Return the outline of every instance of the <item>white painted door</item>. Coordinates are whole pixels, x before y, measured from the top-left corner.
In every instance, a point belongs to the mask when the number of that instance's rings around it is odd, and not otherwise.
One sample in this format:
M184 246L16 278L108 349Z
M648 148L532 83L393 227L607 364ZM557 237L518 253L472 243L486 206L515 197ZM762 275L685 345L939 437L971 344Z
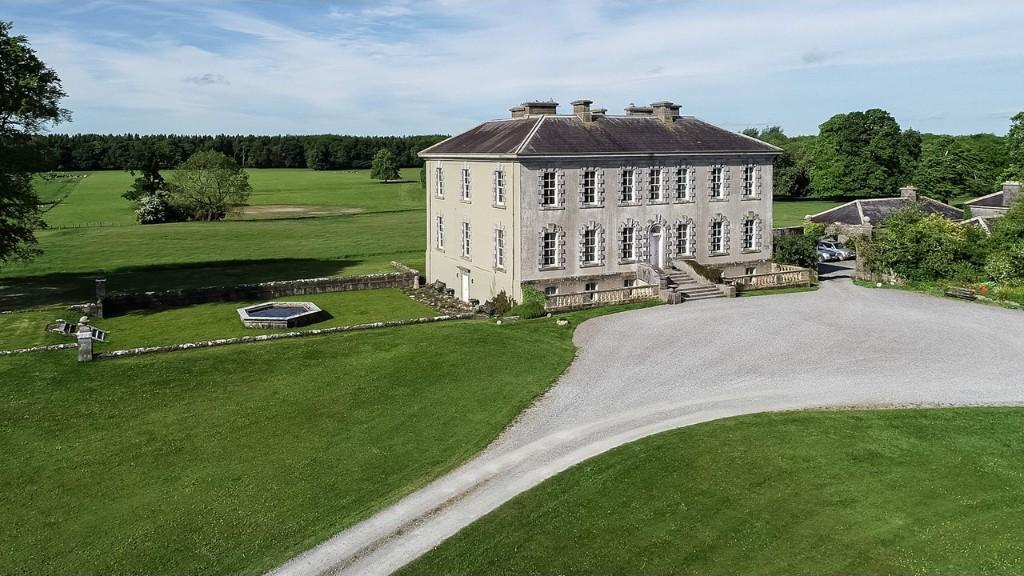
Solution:
M464 271L461 273L462 291L461 297L464 302L469 302L470 296L470 276L469 272Z
M663 268L664 266L663 234L661 226L658 226L651 229L649 241L650 249L650 254L649 263L659 268Z

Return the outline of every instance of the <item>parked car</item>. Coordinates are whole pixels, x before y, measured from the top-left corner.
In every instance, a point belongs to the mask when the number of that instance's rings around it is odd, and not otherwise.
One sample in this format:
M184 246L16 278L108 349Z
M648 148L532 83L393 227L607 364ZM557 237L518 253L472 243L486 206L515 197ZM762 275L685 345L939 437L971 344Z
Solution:
M855 251L844 246L841 242L829 240L823 240L818 242L818 250L822 249L833 252L837 255L839 260L847 260L855 258Z
M817 250L818 260L820 262L828 262L837 261L841 259L836 252L819 246Z

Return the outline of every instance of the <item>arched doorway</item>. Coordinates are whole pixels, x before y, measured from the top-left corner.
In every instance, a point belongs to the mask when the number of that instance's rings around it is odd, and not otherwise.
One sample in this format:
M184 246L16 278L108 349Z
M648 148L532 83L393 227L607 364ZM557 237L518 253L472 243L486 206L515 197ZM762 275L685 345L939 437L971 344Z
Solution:
M655 225L650 228L649 237L649 254L648 263L659 268L664 268L664 231L662 225Z

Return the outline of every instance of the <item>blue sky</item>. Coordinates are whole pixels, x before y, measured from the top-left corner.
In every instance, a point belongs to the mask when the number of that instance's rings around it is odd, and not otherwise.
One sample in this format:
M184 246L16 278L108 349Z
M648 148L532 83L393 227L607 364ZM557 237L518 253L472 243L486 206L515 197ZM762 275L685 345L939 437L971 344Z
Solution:
M889 110L905 128L944 133L1006 132L1009 116L1024 109L1024 44L1020 40L1024 1L829 2L815 1L734 2L461 0L311 2L152 1L102 0L88 1L4 0L0 18L14 22L16 32L28 35L36 50L63 78L74 120L57 131L80 132L309 134L314 133L384 134L455 133L487 119L506 117L508 108L527 99L555 99L566 112L572 99L587 98L615 113L628 105L671 99L689 113L734 130L778 124L789 134L816 133L819 124L835 113L879 107Z

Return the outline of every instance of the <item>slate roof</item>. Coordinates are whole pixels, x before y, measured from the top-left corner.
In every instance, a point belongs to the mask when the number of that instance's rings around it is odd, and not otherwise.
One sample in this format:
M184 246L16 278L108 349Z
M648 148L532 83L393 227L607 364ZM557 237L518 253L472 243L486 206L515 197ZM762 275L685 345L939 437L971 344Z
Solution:
M536 117L489 121L420 152L422 156L471 154L490 155L514 155L520 157L555 155L599 155L717 153L746 153L775 154L782 153L780 149L750 137L723 129L693 117L679 117L670 125L656 117L638 116L596 116L593 122L585 123L575 115L548 115Z
M966 205L988 207L1004 207L1003 196L1003 192L1001 191L984 196L965 202Z
M976 227L982 230L987 234L991 234L991 226L997 218L991 217L974 217L959 223L962 225Z
M891 214L906 207L916 201L903 197L866 199L852 201L832 209L811 216L810 221L829 224L834 223L852 225L882 225ZM938 214L948 219L957 221L962 220L964 214L961 210L933 199L919 195L917 203L925 214Z

